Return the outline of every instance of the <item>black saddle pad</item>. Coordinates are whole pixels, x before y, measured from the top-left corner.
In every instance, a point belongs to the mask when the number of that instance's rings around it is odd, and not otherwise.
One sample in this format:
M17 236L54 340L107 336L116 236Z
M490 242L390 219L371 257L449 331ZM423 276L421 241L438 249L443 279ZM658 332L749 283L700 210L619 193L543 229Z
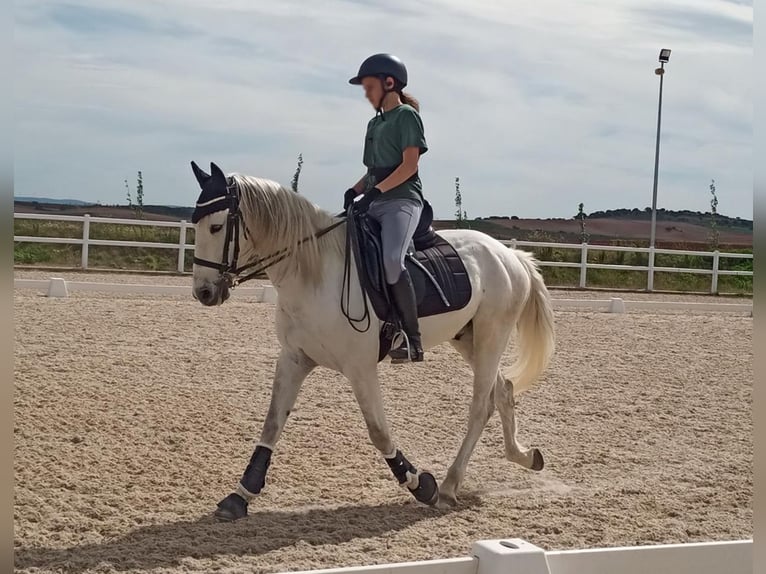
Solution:
M414 242L415 251L406 256L405 265L410 274L415 290L419 317L432 316L461 309L467 305L472 295L470 280L463 262L452 245L429 226L417 235ZM361 286L368 297L374 312L384 325L381 335L381 359L388 353L399 319L384 274L379 225L373 220L364 216L351 216L346 231L352 235L350 241L357 266Z

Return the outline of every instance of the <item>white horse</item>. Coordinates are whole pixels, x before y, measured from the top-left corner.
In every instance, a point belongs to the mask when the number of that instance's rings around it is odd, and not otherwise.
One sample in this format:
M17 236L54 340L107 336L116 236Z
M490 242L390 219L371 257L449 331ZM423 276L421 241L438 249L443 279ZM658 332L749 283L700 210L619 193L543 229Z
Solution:
M191 162L202 191L193 220L196 224L192 295L206 306L223 304L241 272L237 260L256 261L266 273L277 292L276 329L281 348L274 375L270 405L258 443L236 489L219 503L215 516L231 521L246 516L248 503L262 490L271 457L304 380L317 365L340 372L349 380L367 426L371 442L382 455L402 487L407 487L419 502L443 508L454 506L470 457L496 406L502 421L506 459L537 472L543 468L543 456L537 448L525 448L516 439L515 398L534 383L548 365L554 349L553 313L547 289L532 254L507 247L485 234L471 230L445 230L437 232L456 248L469 274L472 290L470 302L462 309L419 319L424 350L448 341L472 367L474 378L467 432L441 486L430 473L418 471L397 446L385 416L377 372L380 320L371 312L371 326L365 333L351 326L348 316L341 311L341 278L344 271L346 226L342 217L329 214L300 195L272 181L239 174L226 175L213 163L210 176ZM500 360L516 327L518 357L506 377L500 371ZM364 302L353 260L350 305L360 311Z

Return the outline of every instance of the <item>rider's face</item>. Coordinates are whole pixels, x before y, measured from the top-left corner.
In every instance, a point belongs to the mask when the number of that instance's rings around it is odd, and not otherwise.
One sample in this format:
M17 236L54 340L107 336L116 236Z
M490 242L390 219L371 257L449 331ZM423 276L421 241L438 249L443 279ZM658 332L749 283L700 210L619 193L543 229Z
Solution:
M365 96L372 106L376 108L384 95L382 83L380 79L381 78L369 76L362 79L362 86L364 90ZM387 79L392 89L393 84L389 78Z

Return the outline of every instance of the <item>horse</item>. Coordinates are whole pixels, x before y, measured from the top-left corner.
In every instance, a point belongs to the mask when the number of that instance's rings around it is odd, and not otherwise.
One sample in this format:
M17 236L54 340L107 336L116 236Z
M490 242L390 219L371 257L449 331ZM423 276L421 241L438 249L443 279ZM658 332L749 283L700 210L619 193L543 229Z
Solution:
M401 487L407 489L419 503L446 510L457 505L457 497L471 454L496 407L502 420L505 458L528 470L541 471L545 464L540 448L526 448L516 438L515 404L519 395L536 383L552 359L555 343L554 319L550 297L535 258L528 252L508 247L486 234L472 229L439 230L437 235L457 253L470 281L470 296L462 307L419 318L422 341L425 351L446 342L452 345L473 370L473 391L466 432L457 453L440 485L433 475L410 462L395 441L385 415L378 375L380 334L385 322L374 313L368 313L366 330L355 327L349 309L367 307L368 297L358 276L359 262L350 254L348 217L355 207L351 206L346 214L332 215L301 195L271 180L238 173L227 175L212 162L209 175L191 161L193 171L201 190L192 221L196 224L192 295L203 306L223 305L238 284L263 272L276 290L275 328L280 348L272 383L270 403L258 442L237 486L219 502L214 514L218 519L232 521L247 517L249 505L264 488L271 458L303 383L317 365L340 373L348 380L367 427L369 439L382 456ZM518 356L506 375L501 372L499 363L515 331ZM341 293L348 286L345 309ZM239 266L240 259L250 262Z

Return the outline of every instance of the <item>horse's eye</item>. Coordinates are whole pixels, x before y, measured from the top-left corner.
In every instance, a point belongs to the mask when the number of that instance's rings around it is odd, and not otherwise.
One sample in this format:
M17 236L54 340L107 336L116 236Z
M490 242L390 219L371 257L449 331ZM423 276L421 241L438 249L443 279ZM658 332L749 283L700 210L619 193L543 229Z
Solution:
M221 231L223 227L223 225L211 225L210 228L210 232L213 234L217 233Z

